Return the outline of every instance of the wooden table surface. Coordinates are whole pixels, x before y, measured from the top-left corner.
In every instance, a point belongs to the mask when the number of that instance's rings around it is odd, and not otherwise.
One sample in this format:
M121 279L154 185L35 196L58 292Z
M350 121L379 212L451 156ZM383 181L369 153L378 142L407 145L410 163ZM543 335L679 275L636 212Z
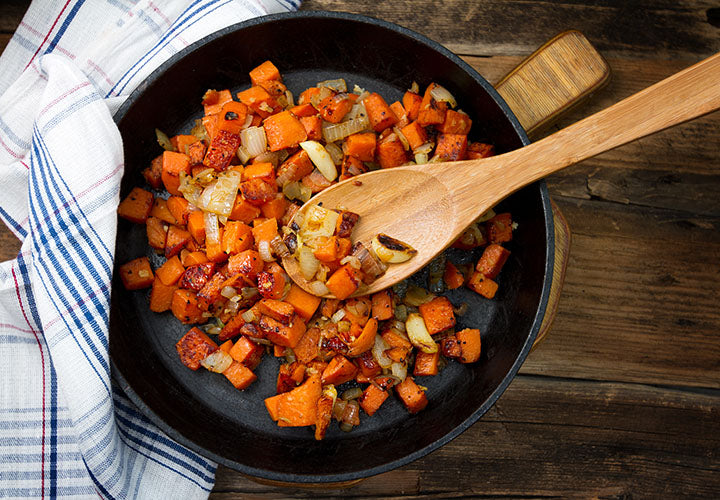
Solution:
M614 498L720 497L720 113L715 113L591 159L547 180L551 195L568 220L573 235L570 258L556 321L546 340L530 356L507 391L482 420L452 442L424 458L399 469L367 479L349 490L312 490L263 486L220 466L212 498L361 497L544 497L567 496ZM302 9L341 10L368 14L419 31L463 57L493 83L547 39L568 28L580 29L607 59L613 71L612 82L587 104L564 118L553 130L607 106L720 50L720 3L708 1L637 0L519 1L443 1L305 0ZM26 2L14 0L0 8L0 50L4 47L26 9ZM0 230L0 259L13 259L20 245L4 226Z

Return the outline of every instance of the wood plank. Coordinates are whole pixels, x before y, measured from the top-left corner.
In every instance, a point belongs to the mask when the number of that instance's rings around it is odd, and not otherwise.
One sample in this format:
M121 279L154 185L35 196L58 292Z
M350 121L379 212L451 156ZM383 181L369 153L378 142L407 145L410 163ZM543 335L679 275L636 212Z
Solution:
M258 485L235 471L220 467L211 499L300 497L305 498L414 498L474 496L491 497L541 497L554 496L631 498L636 496L670 498L679 496L712 497L720 493L720 398L717 393L703 394L636 385L575 381L519 376L486 416L458 438L428 456L402 468L370 478L349 489L341 490L308 490Z
M556 320L546 339L531 355L523 366L522 372L567 377L720 388L718 361L720 357L720 310L717 306L720 289L718 219L705 219L672 211L648 210L641 208L591 201L576 200L555 196L555 200L566 217L573 233L569 262Z
M525 55L559 32L572 28L582 31L596 47L610 55L629 54L633 57L691 57L708 56L720 50L720 40L716 27L709 20L709 9L717 6L702 0L689 0L685 2L644 0L629 2L621 0L562 2L539 2L496 0L488 0L481 2L467 2L460 0L430 0L423 2L421 12L416 4L409 2L376 2L372 0L357 0L351 3L344 0L305 0L301 8L305 10L338 10L371 15L415 30L441 43L456 53L471 55Z
M3 0L2 7L2 11L0 15L0 33L13 33L22 19L30 4L30 1L26 0Z

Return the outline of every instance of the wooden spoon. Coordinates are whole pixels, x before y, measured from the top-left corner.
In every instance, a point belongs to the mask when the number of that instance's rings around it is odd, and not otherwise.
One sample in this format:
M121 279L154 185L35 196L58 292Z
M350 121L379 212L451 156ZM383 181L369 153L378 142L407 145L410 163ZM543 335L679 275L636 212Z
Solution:
M505 154L484 159L400 167L370 172L334 185L309 200L298 212L303 213L311 206L319 204L326 208L343 207L361 216L353 232L353 241L361 241L369 249L371 239L381 232L406 243L417 249L417 254L405 263L390 264L386 273L357 294L373 293L393 285L419 270L446 248L477 218L510 194L527 185L569 166L634 140L713 111L720 108L720 52L610 107L537 142ZM283 264L290 277L305 290L312 292L294 257L285 257Z

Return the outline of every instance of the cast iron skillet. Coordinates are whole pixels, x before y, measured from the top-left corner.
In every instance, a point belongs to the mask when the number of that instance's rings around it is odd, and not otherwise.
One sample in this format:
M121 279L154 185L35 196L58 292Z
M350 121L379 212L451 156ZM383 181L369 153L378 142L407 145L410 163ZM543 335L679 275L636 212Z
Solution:
M453 304L469 303L468 313L459 318L458 328L477 327L482 331L483 353L480 362L468 366L451 361L438 377L419 377L417 382L428 387L429 407L411 417L396 397L390 397L374 417L362 416L362 425L345 434L333 422L324 441L315 442L312 428L278 428L268 416L262 399L274 395L278 361L267 354L257 371L258 379L247 391L237 391L222 376L202 370L194 373L182 365L173 344L189 329L175 320L171 313L157 314L148 311L148 291L126 292L116 277L113 286L110 326L110 350L114 375L133 402L169 436L199 453L239 471L265 479L305 483L346 481L384 472L413 461L453 439L479 419L504 391L528 354L543 319L552 275L553 225L546 185L541 182L522 190L503 202L500 209L511 211L519 226L509 247L513 254L499 277L500 291L492 302L462 288L447 294ZM200 98L208 88L240 90L249 87L248 71L267 59L274 61L294 95L321 80L338 77L380 93L390 102L401 97L414 79L424 89L429 82L438 82L450 90L473 119L474 139L491 141L501 153L529 143L518 121L496 91L466 63L438 44L411 31L383 21L345 13L305 12L263 17L226 28L199 41L169 60L133 93L115 116L124 140L125 170L120 196L143 182L140 172L160 151L153 132L156 127L171 135L188 130L201 113ZM148 250L144 227L120 219L115 258L119 264L146 254L159 265L161 259ZM456 252L452 259L478 258Z

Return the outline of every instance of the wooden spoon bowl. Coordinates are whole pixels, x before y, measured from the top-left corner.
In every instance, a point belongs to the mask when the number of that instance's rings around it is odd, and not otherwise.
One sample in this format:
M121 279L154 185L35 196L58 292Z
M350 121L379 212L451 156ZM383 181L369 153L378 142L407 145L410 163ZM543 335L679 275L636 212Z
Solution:
M370 241L380 232L413 246L419 252L407 262L390 265L387 272L367 287L357 290L356 295L373 293L393 285L415 273L446 248L477 218L504 198L521 188L566 167L639 138L705 114L720 108L720 54L717 54L610 107L529 146L498 156L485 159L409 166L370 172L334 185L309 200L297 213L304 214L310 206L320 205L326 208L343 208L359 214L361 219L353 231L353 240L362 242L369 248ZM305 290L312 292L294 257L285 257L283 264L290 277Z

